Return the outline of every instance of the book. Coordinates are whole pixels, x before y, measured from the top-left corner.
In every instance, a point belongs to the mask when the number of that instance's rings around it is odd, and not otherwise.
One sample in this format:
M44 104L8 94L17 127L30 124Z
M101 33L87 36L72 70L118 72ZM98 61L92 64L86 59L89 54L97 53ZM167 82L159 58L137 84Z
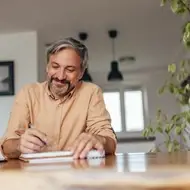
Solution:
M74 158L73 157L73 153L70 151L54 151L50 152L35 153L21 154L19 158L19 159L23 161L36 164L37 163L57 163L72 162ZM87 159L94 158L100 158L105 157L105 152L100 152L96 150L91 150L87 155Z

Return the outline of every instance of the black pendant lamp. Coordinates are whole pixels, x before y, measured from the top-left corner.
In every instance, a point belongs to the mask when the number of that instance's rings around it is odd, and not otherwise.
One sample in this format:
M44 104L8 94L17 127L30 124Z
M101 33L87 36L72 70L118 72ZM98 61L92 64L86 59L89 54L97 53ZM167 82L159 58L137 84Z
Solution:
M123 79L122 73L119 70L119 64L117 60L116 62L115 55L115 47L114 40L117 36L117 31L115 30L111 30L109 31L108 32L109 36L112 40L112 47L113 61L111 63L111 70L108 75L108 81L122 81Z
M82 76L81 80L89 82L92 82L93 81L92 78L88 72L88 68L86 68L84 72L83 77ZM82 33L79 33L79 38L81 41L85 41L88 37L88 34L84 32L80 32Z
M118 80L119 81L123 80L123 77L121 73L118 68L118 62L116 61L112 61L111 64L111 70L109 74L108 75L108 81L117 81Z

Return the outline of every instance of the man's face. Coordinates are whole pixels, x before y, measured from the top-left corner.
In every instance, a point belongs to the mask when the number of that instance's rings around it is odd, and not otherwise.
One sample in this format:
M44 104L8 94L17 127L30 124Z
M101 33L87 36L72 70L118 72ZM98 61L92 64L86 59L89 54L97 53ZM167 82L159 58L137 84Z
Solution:
M69 48L67 48L55 54L50 56L48 65L46 71L47 69L48 80L50 87L51 91L58 96L61 97L65 95L76 86L76 85L82 76L83 75L83 71L81 68L81 59L79 55L73 49Z

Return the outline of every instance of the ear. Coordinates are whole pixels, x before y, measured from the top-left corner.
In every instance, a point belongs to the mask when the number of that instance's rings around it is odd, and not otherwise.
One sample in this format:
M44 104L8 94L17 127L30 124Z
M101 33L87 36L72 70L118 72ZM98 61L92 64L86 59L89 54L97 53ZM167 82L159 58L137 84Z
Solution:
M49 68L49 62L46 66L46 74L48 72Z
M81 80L84 74L85 70L86 69L81 69L81 72L79 76L79 80Z

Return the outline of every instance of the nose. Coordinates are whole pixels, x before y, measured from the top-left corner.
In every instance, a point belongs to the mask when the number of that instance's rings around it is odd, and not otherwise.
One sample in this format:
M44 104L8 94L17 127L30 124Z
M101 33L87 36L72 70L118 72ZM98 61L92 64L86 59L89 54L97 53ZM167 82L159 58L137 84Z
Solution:
M65 71L60 69L57 74L57 78L60 80L62 80L66 79L66 75Z

